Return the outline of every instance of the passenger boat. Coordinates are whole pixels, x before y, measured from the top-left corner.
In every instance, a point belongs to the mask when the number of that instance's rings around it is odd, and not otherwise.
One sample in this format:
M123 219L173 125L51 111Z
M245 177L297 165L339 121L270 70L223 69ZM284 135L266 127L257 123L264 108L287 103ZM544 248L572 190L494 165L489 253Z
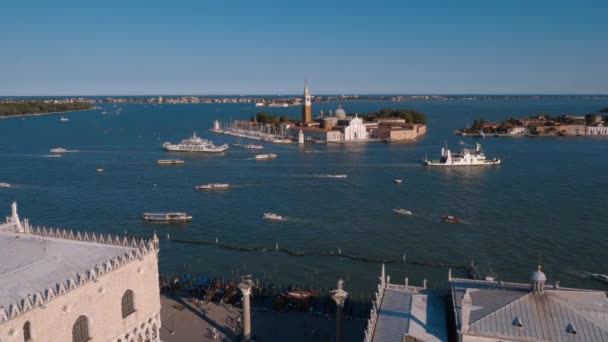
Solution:
M447 215L444 215L440 217L443 222L454 223L462 223L462 220L456 217Z
M179 165L184 164L184 161L179 159L162 159L164 160L159 160L158 159L157 164L162 165Z
M274 159L278 157L278 155L276 154L271 153L269 154L261 154L255 155L255 159L258 160L270 159Z
M400 179L396 179L395 178L394 183L399 184L403 183L402 182L402 180Z
M50 152L53 153L63 153L68 152L65 148L57 147L55 148L50 149Z
M62 116L60 119L61 122L65 122L69 121L69 119L65 117Z
M396 208L392 211L400 215L412 215L412 212L409 210L408 210L401 208Z
M495 158L488 160L483 152L480 144L476 143L476 150L463 149L460 153L453 153L446 147L442 147L441 152L441 156L439 160L429 160L425 157L424 164L428 166L483 166L498 165L501 163L501 159Z
M142 216L143 220L147 221L156 222L186 222L192 220L192 216L185 214L187 213L175 212L162 212L158 213L144 213Z
M272 220L283 220L283 217L279 215L272 213L264 213L263 218L263 219Z
M3 182L0 182L0 188L10 188L11 186L11 184Z
M594 278L603 282L608 283L608 275L595 273L593 273L589 274Z
M196 186L195 189L200 191L209 190L226 190L230 188L230 184L222 183L211 183L209 184Z
M162 143L162 146L165 150L173 152L199 152L216 153L220 153L225 151L230 147L226 144L219 146L214 145L211 141L196 136L195 132L192 137L183 140L178 144L173 144L169 142Z
M252 150L254 149L259 150L264 148L264 146L263 145L251 144L246 144L248 145L244 145L243 148Z

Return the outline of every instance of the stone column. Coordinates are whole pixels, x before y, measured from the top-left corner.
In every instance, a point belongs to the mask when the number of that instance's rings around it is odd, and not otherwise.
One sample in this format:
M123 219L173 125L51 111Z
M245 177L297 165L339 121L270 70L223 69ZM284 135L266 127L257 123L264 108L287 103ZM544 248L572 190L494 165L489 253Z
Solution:
M239 283L238 288L241 290L243 298L243 341L250 342L251 334L251 325L250 298L251 290L253 286L250 276L244 276L241 283Z
M337 306L336 311L336 342L343 342L343 309L345 300L348 298L348 292L344 291L343 287L344 281L341 279L339 279L337 285L337 289L330 292L331 298L335 301Z

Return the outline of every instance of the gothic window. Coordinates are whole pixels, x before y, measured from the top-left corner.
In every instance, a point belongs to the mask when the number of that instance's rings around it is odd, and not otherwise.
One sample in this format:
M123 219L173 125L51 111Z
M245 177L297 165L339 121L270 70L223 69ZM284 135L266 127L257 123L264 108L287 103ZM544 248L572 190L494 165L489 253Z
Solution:
M134 295L132 290L127 290L124 294L122 298L122 317L125 318L135 311L134 304Z
M73 342L85 342L89 340L90 340L89 333L88 320L86 316L80 316L76 321L73 326Z
M31 332L31 325L29 321L28 321L24 324L23 328L23 332L24 342L30 342L32 341Z

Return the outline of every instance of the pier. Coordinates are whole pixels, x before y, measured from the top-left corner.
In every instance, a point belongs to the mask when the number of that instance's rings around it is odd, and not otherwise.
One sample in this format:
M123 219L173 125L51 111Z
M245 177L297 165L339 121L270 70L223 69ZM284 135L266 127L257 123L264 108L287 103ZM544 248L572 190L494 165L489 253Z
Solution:
M291 139L289 138L288 129L285 125L281 125L278 129L272 125L264 124L259 124L248 121L233 121L229 124L223 126L218 120L214 120L214 125L210 132L220 134L228 135L246 139L261 141L270 143L285 144L292 143Z

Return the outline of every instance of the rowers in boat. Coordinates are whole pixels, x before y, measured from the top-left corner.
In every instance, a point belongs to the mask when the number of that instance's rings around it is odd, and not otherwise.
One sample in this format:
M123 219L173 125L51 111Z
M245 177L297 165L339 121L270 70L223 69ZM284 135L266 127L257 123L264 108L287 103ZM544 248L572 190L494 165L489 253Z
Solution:
M454 216L446 215L441 216L441 218L442 222L454 223L462 223L462 220Z
M210 184L196 186L195 189L200 191L209 190L226 190L230 188L230 184L224 183L208 183Z
M608 275L595 273L593 273L589 274L594 278L603 282L608 283Z
M412 215L412 212L409 210L401 208L396 208L392 210L397 214L402 215Z
M279 215L272 213L264 213L263 218L263 219L272 220L283 220L283 217L280 215Z
M192 220L192 216L186 214L181 212L160 212L158 213L144 213L142 216L143 220L147 221L156 222L187 222Z
M255 159L258 160L274 159L278 157L278 155L273 153L268 153L270 154L261 154L255 155Z
M179 159L162 159L157 161L157 164L162 165L179 165L184 164L184 161Z
M248 149L254 149L259 150L264 148L264 146L263 145L255 144L246 144L248 145L244 145L243 148Z

